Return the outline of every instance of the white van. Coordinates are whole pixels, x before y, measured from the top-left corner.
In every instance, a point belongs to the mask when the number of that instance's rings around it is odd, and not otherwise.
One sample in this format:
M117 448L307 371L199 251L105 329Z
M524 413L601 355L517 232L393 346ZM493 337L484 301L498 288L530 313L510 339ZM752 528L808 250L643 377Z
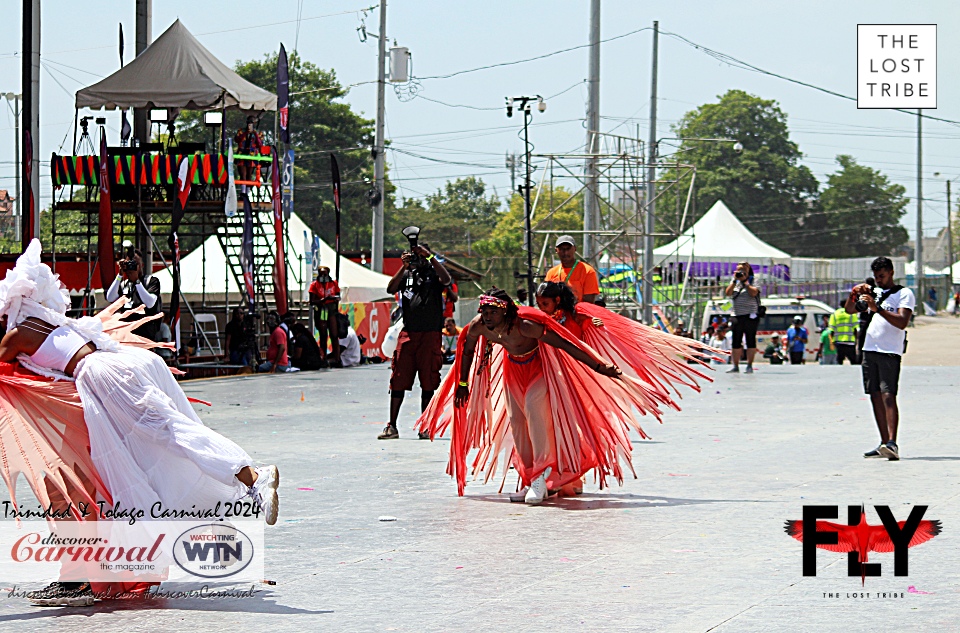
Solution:
M773 333L779 334L782 341L786 339L786 331L793 323L794 316L804 316L803 326L808 330L808 341L806 345L805 361L812 364L816 357L816 351L819 346L819 335L822 325L822 316L832 314L836 310L821 301L802 297L784 297L773 295L768 297L761 297L762 304L766 307L766 313L758 325L757 340L758 353L762 354ZM733 302L730 297L714 298L708 303L702 319L701 332L705 331L714 317L722 316L728 320L732 317Z

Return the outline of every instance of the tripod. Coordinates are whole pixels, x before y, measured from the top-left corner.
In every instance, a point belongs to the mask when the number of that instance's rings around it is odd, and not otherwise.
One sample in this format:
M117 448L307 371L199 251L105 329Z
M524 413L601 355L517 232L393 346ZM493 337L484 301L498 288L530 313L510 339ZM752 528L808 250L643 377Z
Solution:
M83 155L92 155L96 154L96 150L88 129L89 125L89 121L94 117L86 116L80 119L81 135L77 142L74 155L78 156Z

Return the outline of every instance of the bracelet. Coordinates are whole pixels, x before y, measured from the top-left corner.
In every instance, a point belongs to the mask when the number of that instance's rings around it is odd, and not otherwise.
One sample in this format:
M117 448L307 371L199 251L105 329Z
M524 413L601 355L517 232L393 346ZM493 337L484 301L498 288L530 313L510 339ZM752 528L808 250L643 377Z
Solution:
M458 384L458 386L463 387L468 387L469 385L467 381L459 381Z
M425 259L428 261L432 261L436 257L434 253L433 255L432 253Z

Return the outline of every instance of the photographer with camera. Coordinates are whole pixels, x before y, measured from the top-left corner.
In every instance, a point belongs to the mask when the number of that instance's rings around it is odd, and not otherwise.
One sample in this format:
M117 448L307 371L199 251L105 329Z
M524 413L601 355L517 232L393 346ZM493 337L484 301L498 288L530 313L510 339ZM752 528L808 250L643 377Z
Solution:
M743 261L738 264L733 278L725 291L726 296L731 296L733 300L732 362L734 366L726 373L739 373L739 362L743 356L744 338L746 338L747 356L747 364L745 373L752 374L754 358L757 352L756 338L761 308L759 288L753 286L754 277L753 270L749 263Z
M392 277L387 287L388 294L401 293L403 326L393 357L390 384L390 421L377 439L398 439L397 421L406 390L411 391L415 375L419 375L421 391L421 411L425 410L440 382L440 372L442 365L442 330L444 323L444 290L452 281L449 273L425 244L418 244L419 228L411 226L402 231L410 243L410 250L402 254L403 267ZM420 439L429 439L422 432Z
M131 315L124 320L133 321L156 315L162 311L162 302L160 296L160 280L150 275L144 276L142 252L128 245L125 250L125 258L118 263L119 273L105 293L106 300L111 303L122 297L127 298L124 306L119 310L121 314L135 309L142 305L146 309L143 315L137 314ZM159 320L153 320L133 330L134 334L156 341L160 325Z
M899 460L897 437L899 421L897 398L901 358L906 349L906 334L904 330L909 323L916 301L915 297L911 290L894 284L894 270L892 261L886 257L877 257L871 265L876 287L863 283L854 287L845 303L845 311L850 314L861 313L861 324L865 324L865 333L861 366L865 393L870 396L871 402L881 441L878 447L864 454L864 458L886 458L892 461Z

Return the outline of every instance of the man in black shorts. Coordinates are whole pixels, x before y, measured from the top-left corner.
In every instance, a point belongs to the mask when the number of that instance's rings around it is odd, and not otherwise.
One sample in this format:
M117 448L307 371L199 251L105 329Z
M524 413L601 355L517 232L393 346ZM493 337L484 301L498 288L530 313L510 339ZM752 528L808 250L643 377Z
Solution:
M860 312L856 304L860 299L868 318L863 346L862 371L865 393L869 395L880 436L880 446L863 454L865 458L886 458L893 461L900 459L897 441L899 414L896 398L898 391L901 357L905 350L905 328L909 323L916 300L912 290L893 284L894 271L892 261L886 257L879 257L871 263L876 289L864 283L853 287L844 307L849 314Z
M443 363L442 348L442 330L444 323L444 289L452 282L449 273L424 243L412 248L412 252L404 252L401 257L404 265L392 278L386 289L391 294L401 292L401 306L404 326L400 334L393 357L390 384L390 421L378 438L382 440L399 438L397 423L400 408L406 391L412 390L414 379L418 374L421 390L421 411L425 410L440 382L440 371ZM429 439L428 435L420 434L421 439Z
M760 289L753 285L754 278L753 269L746 261L738 263L733 279L726 289L725 294L732 297L733 305L732 359L733 367L726 373L739 373L739 364L744 352L744 338L746 341L746 374L753 373L753 361L757 352L756 343L756 335L759 323L760 299Z

